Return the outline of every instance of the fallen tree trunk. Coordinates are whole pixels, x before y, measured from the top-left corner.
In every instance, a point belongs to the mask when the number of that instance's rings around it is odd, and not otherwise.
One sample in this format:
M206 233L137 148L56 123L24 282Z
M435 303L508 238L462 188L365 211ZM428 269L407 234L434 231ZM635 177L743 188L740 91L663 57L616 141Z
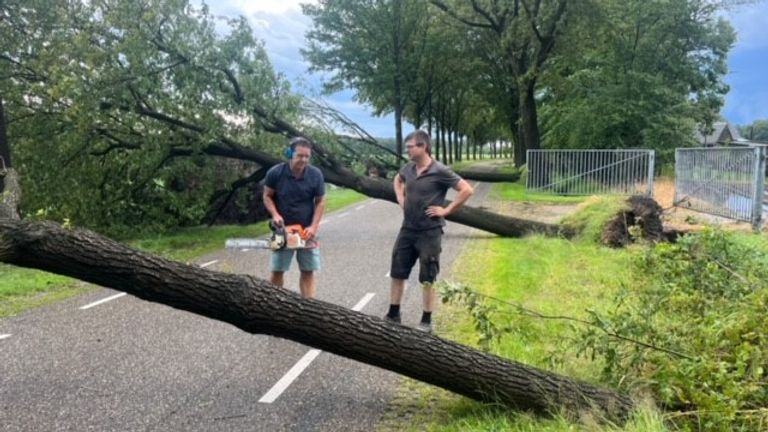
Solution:
M485 172L470 170L455 170L456 173L467 180L487 182L515 182L519 180L521 175L520 172L502 173L504 172Z
M631 399L621 394L488 354L406 327L394 324L332 304L312 299L302 299L299 295L250 276L213 272L146 254L85 230L65 229L51 222L23 222L0 218L0 261L61 274L126 292L145 300L161 303L229 323L249 333L274 335L408 376L481 401L498 402L514 408L544 414L564 410L574 413L596 410L598 417L620 422L627 418L634 405Z
M573 231L562 226L506 216L465 205L456 212L450 215L445 219L506 237L520 237L535 233L570 238L574 235ZM397 203L392 182L382 178L358 175L329 157L324 163L316 165L324 174L326 182L352 189L373 198L382 199ZM210 144L202 149L204 153L213 156L224 157L255 162L264 167L270 167L283 161L282 160L262 151L245 147L233 141L225 139L220 143ZM175 154L184 155L184 152L177 150ZM296 132L289 129L290 134Z

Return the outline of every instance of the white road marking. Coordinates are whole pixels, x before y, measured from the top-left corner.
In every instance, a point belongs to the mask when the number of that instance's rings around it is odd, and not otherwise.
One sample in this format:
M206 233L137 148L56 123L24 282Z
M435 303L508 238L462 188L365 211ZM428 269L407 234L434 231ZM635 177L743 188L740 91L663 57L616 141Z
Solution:
M200 268L204 268L214 264L218 262L220 260L213 260L199 265Z
M322 351L317 349L312 349L305 354L268 392L258 400L261 403L273 403L282 393L309 365Z
M360 312L365 306L375 295L375 293L368 293L354 306L353 306L352 310Z
M11 337L11 334L0 334L0 340Z
M323 219L320 223L320 225L322 225L330 220L328 219Z
M258 403L271 403L275 401L292 383L311 363L322 351L318 349L310 349L264 396L259 399ZM367 293L351 310L360 311L375 295L375 293Z
M338 215L339 218L344 217L350 214L348 213L350 212L345 212Z
M126 293L121 293L114 295L97 301L84 306L80 307L81 310L89 309L90 308L101 304L121 297L126 295Z
M360 210L366 207L365 203L364 205L360 205L355 208L355 210Z

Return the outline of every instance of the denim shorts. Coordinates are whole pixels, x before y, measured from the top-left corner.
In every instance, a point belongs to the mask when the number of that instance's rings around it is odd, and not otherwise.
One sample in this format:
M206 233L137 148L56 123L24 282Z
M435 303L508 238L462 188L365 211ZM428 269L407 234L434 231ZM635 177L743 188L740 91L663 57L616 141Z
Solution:
M300 271L316 271L320 270L320 255L319 248L312 248L310 249L284 249L273 251L271 259L271 271L276 272L285 272L289 270L292 259L295 252Z

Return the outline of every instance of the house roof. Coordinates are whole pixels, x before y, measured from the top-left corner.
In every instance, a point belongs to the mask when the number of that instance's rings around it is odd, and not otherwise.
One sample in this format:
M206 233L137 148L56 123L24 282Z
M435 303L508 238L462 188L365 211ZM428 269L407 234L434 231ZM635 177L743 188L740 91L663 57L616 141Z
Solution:
M696 140L701 144L706 145L710 145L726 141L738 141L743 140L736 128L726 121L713 122L713 132L705 136L701 132L698 127L695 129L694 134Z

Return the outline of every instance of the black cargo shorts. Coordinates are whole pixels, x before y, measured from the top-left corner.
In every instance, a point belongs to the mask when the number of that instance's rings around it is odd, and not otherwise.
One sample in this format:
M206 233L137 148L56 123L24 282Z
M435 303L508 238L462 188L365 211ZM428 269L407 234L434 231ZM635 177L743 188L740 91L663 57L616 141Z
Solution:
M439 258L441 251L442 228L438 228L422 230L401 229L394 246L392 254L390 276L395 279L408 279L412 268L418 258L420 264L419 283L433 283L436 279L439 272Z

